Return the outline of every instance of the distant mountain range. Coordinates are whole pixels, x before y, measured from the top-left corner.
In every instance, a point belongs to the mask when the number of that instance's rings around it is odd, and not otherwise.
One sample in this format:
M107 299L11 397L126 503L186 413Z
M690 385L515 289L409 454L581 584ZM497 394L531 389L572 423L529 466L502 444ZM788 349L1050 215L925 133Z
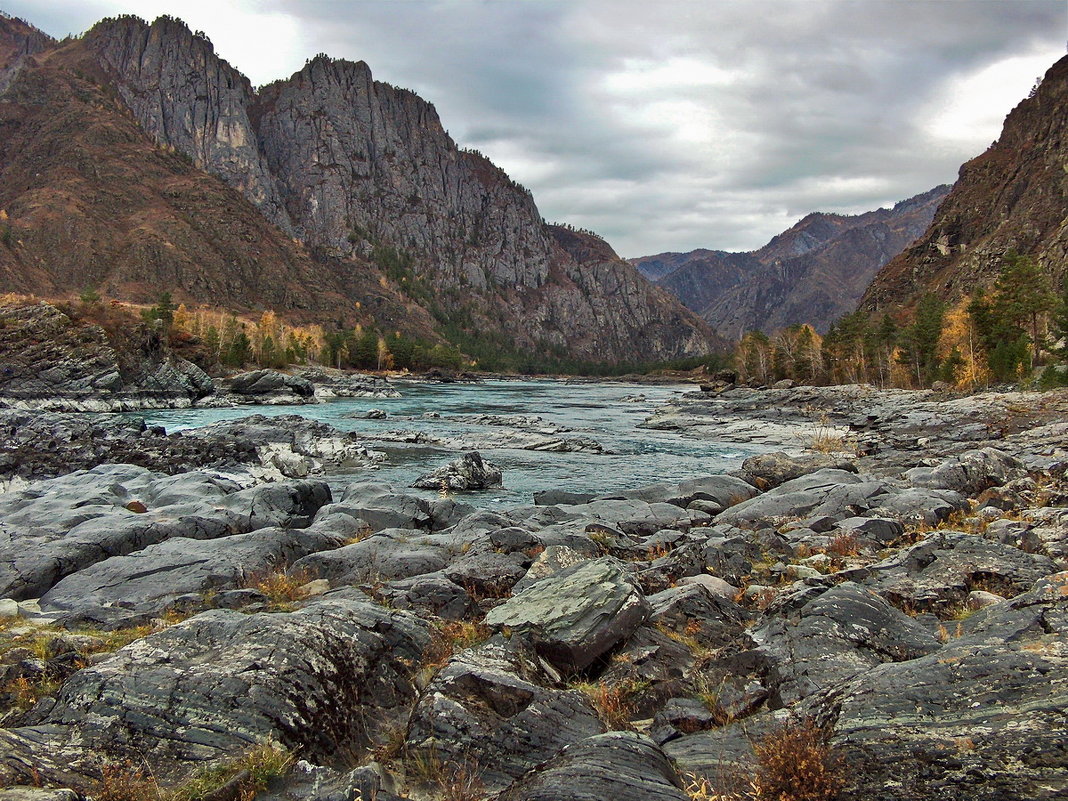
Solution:
M101 21L82 37L57 42L21 20L0 16L0 280L6 290L52 297L74 294L91 285L110 298L152 302L165 290L178 300L248 313L271 308L291 319L333 327L361 324L418 336L609 362L669 359L724 347L708 326L667 292L654 287L597 236L544 223L531 194L477 152L460 149L443 129L434 107L411 92L373 80L368 65L317 56L295 75L255 91L245 77L216 55L209 40L172 16L151 23L127 16Z
M820 213L810 214L757 251L739 253L700 249L684 253L665 253L630 260L648 278L669 291L710 324L725 339L736 339L753 329L770 333L796 323L808 323L822 333L836 319L852 311L880 268L923 233L951 187L941 186L897 204L891 209L881 209L854 216Z

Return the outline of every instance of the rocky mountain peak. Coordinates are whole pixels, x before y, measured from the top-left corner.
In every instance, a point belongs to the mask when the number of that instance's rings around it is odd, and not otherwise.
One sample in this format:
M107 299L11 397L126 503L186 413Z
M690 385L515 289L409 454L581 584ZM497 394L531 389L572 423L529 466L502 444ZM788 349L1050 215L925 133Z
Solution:
M169 16L152 23L128 15L102 21L81 39L63 45L35 89L47 93L54 127L73 106L108 130L125 129L123 105L157 148L127 147L121 168L139 170L131 152L154 163L142 170L148 187L122 183L130 192L128 208L114 191L107 196L112 212L93 221L95 231L118 219L130 224L149 209L148 239L133 224L119 236L99 230L99 240L77 236L79 261L89 260L94 282L115 274L114 263L104 263L103 247L85 254L89 243L134 239L136 263L152 266L133 293L139 297L166 289L185 300L242 308L259 305L249 291L264 283L262 305L306 319L316 309L338 306L329 321L351 320L355 308L363 324L395 331L410 317L423 330L435 323L455 337L541 353L547 346L572 357L594 360L659 360L706 351L717 343L708 327L669 296L655 290L601 240L591 235L559 237L546 226L531 194L477 151L460 149L445 130L433 105L410 91L375 80L367 64L318 55L292 76L254 90L247 78L218 56L207 37ZM216 185L201 184L201 197L211 197L211 212L169 185L177 173L191 186L188 162L244 196L277 232L232 231L222 238L242 274L237 279L223 261L195 266L196 230L218 216L216 202L235 209ZM17 276L30 262L49 287L85 284L85 274L71 279L69 258L49 247L41 254L0 252L0 267ZM300 285L280 287L257 280L256 270L292 276ZM91 160L119 165L106 142L94 140ZM35 149L26 127L25 149L7 148L5 158L19 160ZM79 139L92 127L71 119L64 129ZM320 300L307 299L308 287L315 283L332 287ZM39 242L71 237L36 215L50 231ZM305 274L308 256L322 275L313 280ZM17 193L8 185L6 208L17 208ZM106 286L132 289L131 274ZM63 75L71 92L49 91ZM102 172L86 162L93 187ZM145 190L163 201L144 206ZM219 252L219 238L198 249ZM286 253L284 266L270 261L280 250ZM9 108L26 125L31 115ZM93 75L91 86L78 84L87 72Z
M699 250L684 254L665 254L633 260L640 269L710 323L721 335L735 339L752 330L774 331L796 323L809 323L822 332L837 318L853 310L878 269L923 233L950 187L941 186L896 204L893 209L882 208L856 216L813 212L754 252L745 253Z
M912 304L920 294L930 291L948 300L970 293L975 287L992 284L1001 270L1006 253L1013 252L1033 257L1049 274L1056 286L1068 273L1068 169L1068 55L1051 66L1031 96L1021 102L1007 115L1001 136L985 152L961 166L958 181L940 207L927 231L909 248L882 268L863 298L862 306L873 309Z

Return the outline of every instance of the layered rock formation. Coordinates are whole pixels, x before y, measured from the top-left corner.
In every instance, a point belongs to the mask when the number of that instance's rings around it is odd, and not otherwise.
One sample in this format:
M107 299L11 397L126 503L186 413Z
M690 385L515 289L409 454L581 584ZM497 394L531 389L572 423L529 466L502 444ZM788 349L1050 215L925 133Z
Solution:
M852 311L878 270L924 232L950 187L942 186L894 205L893 209L882 209L854 216L813 213L760 249L747 253L698 250L687 253L668 253L631 260L648 277L677 296L727 338L737 338L751 330L775 331L795 323L808 323L822 333L836 319Z
M918 241L881 270L863 297L862 306L870 310L913 303L920 294L930 291L947 300L969 294L976 286L991 285L1002 269L1005 255L1010 252L1030 256L1050 275L1052 285L1058 288L1068 272L1068 137L1068 57L1064 57L1049 69L1034 93L1007 115L1001 136L987 151L961 167L959 178L928 229Z
M209 41L172 17L147 23L128 16L102 21L79 40L49 46L35 57L22 29L5 37L7 59L23 67L9 82L2 118L9 140L0 151L0 206L11 217L0 253L0 270L14 290L59 293L73 285L96 285L109 294L143 300L168 288L178 299L223 305L240 310L266 306L303 319L364 323L433 337L436 325L460 336L600 361L664 359L707 351L718 343L706 325L644 279L597 238L546 226L529 193L478 153L459 149L445 131L432 105L410 92L373 80L368 65L318 56L292 77L254 92L247 79L216 55ZM44 212L47 207L69 210L63 225Z

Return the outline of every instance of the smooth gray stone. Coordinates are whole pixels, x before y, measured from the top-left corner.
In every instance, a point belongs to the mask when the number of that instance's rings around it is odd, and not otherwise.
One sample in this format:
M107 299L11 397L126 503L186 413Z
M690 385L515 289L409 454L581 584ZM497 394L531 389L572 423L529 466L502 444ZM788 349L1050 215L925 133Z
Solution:
M542 656L558 668L569 673L581 671L626 638L647 618L650 611L648 602L629 576L622 564L611 558L603 558L563 570L536 583L489 612L485 623L498 629L504 629L531 642Z
M937 638L914 620L871 591L849 582L827 590L801 608L799 612L785 617L774 617L749 633L772 667L767 686L772 689L777 704L787 706L816 691L837 685L884 662L899 662L917 658L937 651L942 646Z
M807 699L800 714L816 714L819 721L834 726L833 745L848 764L849 797L877 797L895 801L936 798L952 801L1017 801L1068 797L1068 751L1063 730L1064 711L1068 706L1068 655L1062 645L1068 633L1068 573L1062 572L1039 580L1030 591L976 613L964 623L964 636L951 637L939 651L917 659L878 666L835 688Z
M964 602L972 589L978 584L983 589L1012 594L1024 591L1041 578L1057 571L1057 565L1046 556L1026 553L1014 547L986 540L977 535L948 531L933 532L928 538L860 571L857 580L893 602L908 605L917 611L939 611Z
M232 758L254 744L272 739L312 760L330 760L342 751L355 751L384 736L386 721L403 717L417 694L411 677L430 642L428 625L409 613L387 610L373 603L326 598L290 614L244 614L229 610L212 610L137 641L66 680L49 709L27 718L25 727L0 731L0 781L32 778L32 766L43 765L42 779L50 781L49 763L67 771L98 764L101 757L119 759L139 754L158 770L189 770L209 759Z

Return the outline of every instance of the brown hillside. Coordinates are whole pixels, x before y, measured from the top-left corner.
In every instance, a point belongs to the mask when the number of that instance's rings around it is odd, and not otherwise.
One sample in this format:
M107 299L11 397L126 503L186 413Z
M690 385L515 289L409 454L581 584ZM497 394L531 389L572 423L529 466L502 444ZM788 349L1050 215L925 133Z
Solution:
M219 306L241 312L274 307L294 319L352 323L374 312L382 324L430 334L429 318L407 307L397 293L379 285L377 271L354 259L346 273L323 270L302 247L268 222L243 196L218 179L194 168L186 156L158 146L146 135L76 41L26 60L0 107L0 208L5 211L10 232L0 244L0 280L6 290L64 297L92 285L106 295L136 301L151 301L166 289L178 300ZM353 297L365 298L363 312L354 308Z
M990 285L1000 272L1005 254L1012 251L1032 256L1059 285L1068 271L1068 56L1051 66L1034 95L1022 102L1007 116L1001 137L983 154L963 165L957 182L923 237L882 269L862 300L862 307L869 309L911 305L920 294L929 290L946 299L960 297L980 285Z

